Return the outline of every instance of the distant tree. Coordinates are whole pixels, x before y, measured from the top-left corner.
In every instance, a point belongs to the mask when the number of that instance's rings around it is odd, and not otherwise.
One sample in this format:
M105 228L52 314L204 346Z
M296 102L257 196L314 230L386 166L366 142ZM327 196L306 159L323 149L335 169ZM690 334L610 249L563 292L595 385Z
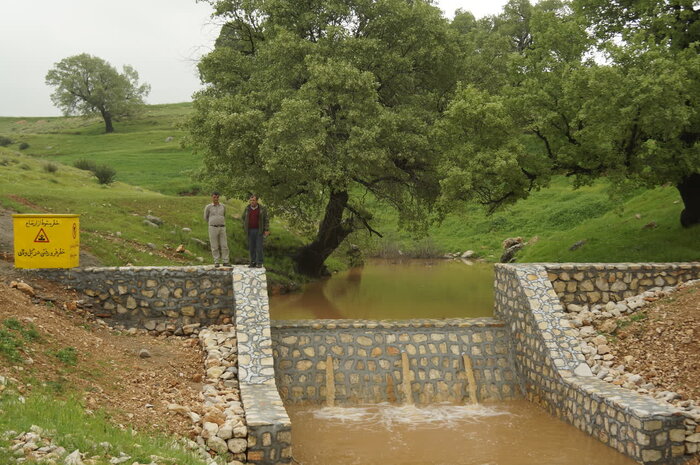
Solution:
M99 114L104 120L106 133L114 132L113 121L137 113L144 104L143 100L150 91L150 84L138 84L138 73L132 67L125 65L121 74L105 60L84 53L66 58L55 64L45 77L46 84L56 88L51 97L52 101L66 116L74 114L87 115Z
M438 9L425 0L313 0L301 2L290 0L211 0L218 15L226 21L213 51L200 62L200 71L207 88L195 96L195 113L189 123L190 140L204 158L204 175L221 190L240 196L259 191L265 202L311 232L313 239L295 254L296 270L309 275L321 275L326 258L354 231L363 230L374 233L372 210L396 208L405 224L424 224L431 214L430 204L438 192L434 166L439 157L429 141L430 130L445 108L457 81L456 38Z

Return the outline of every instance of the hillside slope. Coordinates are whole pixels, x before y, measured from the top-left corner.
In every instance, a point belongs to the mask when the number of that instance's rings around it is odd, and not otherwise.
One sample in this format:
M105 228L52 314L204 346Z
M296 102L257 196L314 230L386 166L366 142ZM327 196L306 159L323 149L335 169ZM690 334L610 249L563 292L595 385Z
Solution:
M115 134L104 134L101 120L79 118L0 118L0 134L13 140L8 149L0 149L0 206L20 212L36 211L81 213L86 234L83 245L96 253L104 265L142 265L197 264L197 256L208 264L207 234L200 218L200 210L209 201L201 185L190 176L200 167L197 157L179 145L185 134L179 126L191 111L191 103L149 106L139 118L117 123ZM420 239L399 228L397 217L389 206L377 204L374 228L384 233L384 239L368 238L366 233L356 233L350 240L363 248L366 256L399 254L419 256L432 256L475 250L477 257L497 262L503 252L501 242L508 237L521 237L530 244L517 255L517 261L574 261L578 262L679 261L700 260L700 227L682 229L678 221L682 205L676 188L638 189L617 200L610 200L604 179L575 190L568 178L553 178L550 187L531 193L529 198L489 216L480 206L455 203L447 206L447 214ZM287 285L304 280L294 274L291 253L307 239L289 231L288 224L277 217L267 249L272 280ZM98 186L89 174L72 168L72 162L87 159L116 168L118 182L110 187ZM234 261L245 262L246 250L239 226L232 219L229 230ZM160 231L146 229L139 223L148 212L163 219L166 224ZM345 267L345 249L336 253L331 268ZM236 216L244 204L239 200L226 200ZM177 256L173 251L181 242L193 255ZM50 163L61 167L55 174L46 171ZM21 143L30 145L20 151Z

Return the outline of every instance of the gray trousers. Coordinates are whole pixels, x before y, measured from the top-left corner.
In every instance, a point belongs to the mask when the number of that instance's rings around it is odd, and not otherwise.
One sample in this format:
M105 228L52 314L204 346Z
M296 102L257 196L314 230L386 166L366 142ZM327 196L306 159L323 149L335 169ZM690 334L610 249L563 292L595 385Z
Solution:
M208 228L211 250L214 259L214 263L229 263L229 249L227 243L226 229L225 226L215 227L217 226L209 226Z
M263 265L263 240L264 236L260 234L259 229L255 228L256 229L248 229L248 244L250 259L250 264L254 264Z

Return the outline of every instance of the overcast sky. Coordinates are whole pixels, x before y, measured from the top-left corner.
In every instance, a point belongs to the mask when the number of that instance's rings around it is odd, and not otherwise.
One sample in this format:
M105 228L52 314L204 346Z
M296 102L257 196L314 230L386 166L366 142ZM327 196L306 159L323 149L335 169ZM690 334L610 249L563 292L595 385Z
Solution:
M190 101L192 95L200 86L196 71L196 61L211 48L219 28L210 19L211 7L206 3L191 0L2 0L2 26L0 30L0 116L57 116L61 113L51 104L50 95L53 89L45 85L44 79L48 70L61 59L82 53L87 53L104 59L120 71L123 65L130 65L138 71L141 82L148 82L152 88L146 102L151 104ZM507 0L438 0L438 4L450 19L458 7L471 12L478 17L498 13Z

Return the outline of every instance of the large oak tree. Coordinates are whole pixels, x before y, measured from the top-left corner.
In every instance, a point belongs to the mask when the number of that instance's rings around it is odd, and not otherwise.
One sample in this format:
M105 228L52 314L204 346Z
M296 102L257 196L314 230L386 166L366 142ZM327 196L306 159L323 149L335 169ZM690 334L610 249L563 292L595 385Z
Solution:
M506 78L481 80L487 83L500 82L498 87L473 80L452 101L440 128L439 140L446 155L443 164L445 194L450 198L474 199L494 208L527 196L530 189L545 185L553 174L573 175L578 185L606 176L615 190L640 185L652 187L671 183L677 187L685 206L680 221L685 227L700 223L700 69L698 12L691 1L639 0L574 0L570 2L544 0L532 7L527 0L511 0L501 16L480 26L489 31L476 50L482 52L498 42L503 53L489 55L496 66L508 70ZM520 144L523 135L512 128L520 128L540 142L539 150L527 150ZM482 37L477 24L461 32L468 37Z
M144 105L144 99L150 91L150 85L138 83L138 73L130 66L124 66L122 74L103 59L85 53L68 57L55 64L45 77L46 84L56 88L51 96L52 101L66 116L77 114L86 116L99 114L104 120L106 133L114 132L113 121L137 113Z
M298 271L312 276L323 273L325 260L353 231L364 230L375 234L368 199L379 200L382 208L395 208L407 224L425 223L430 215L430 204L438 195L435 165L439 157L429 138L433 125L447 106L457 79L458 62L453 32L438 8L423 0L224 0L212 2L218 16L225 21L214 50L200 61L200 73L207 87L195 96L195 114L189 123L192 144L204 157L204 174L219 190L243 197L249 192L259 192L267 204L299 224L314 227L313 239L294 256Z

